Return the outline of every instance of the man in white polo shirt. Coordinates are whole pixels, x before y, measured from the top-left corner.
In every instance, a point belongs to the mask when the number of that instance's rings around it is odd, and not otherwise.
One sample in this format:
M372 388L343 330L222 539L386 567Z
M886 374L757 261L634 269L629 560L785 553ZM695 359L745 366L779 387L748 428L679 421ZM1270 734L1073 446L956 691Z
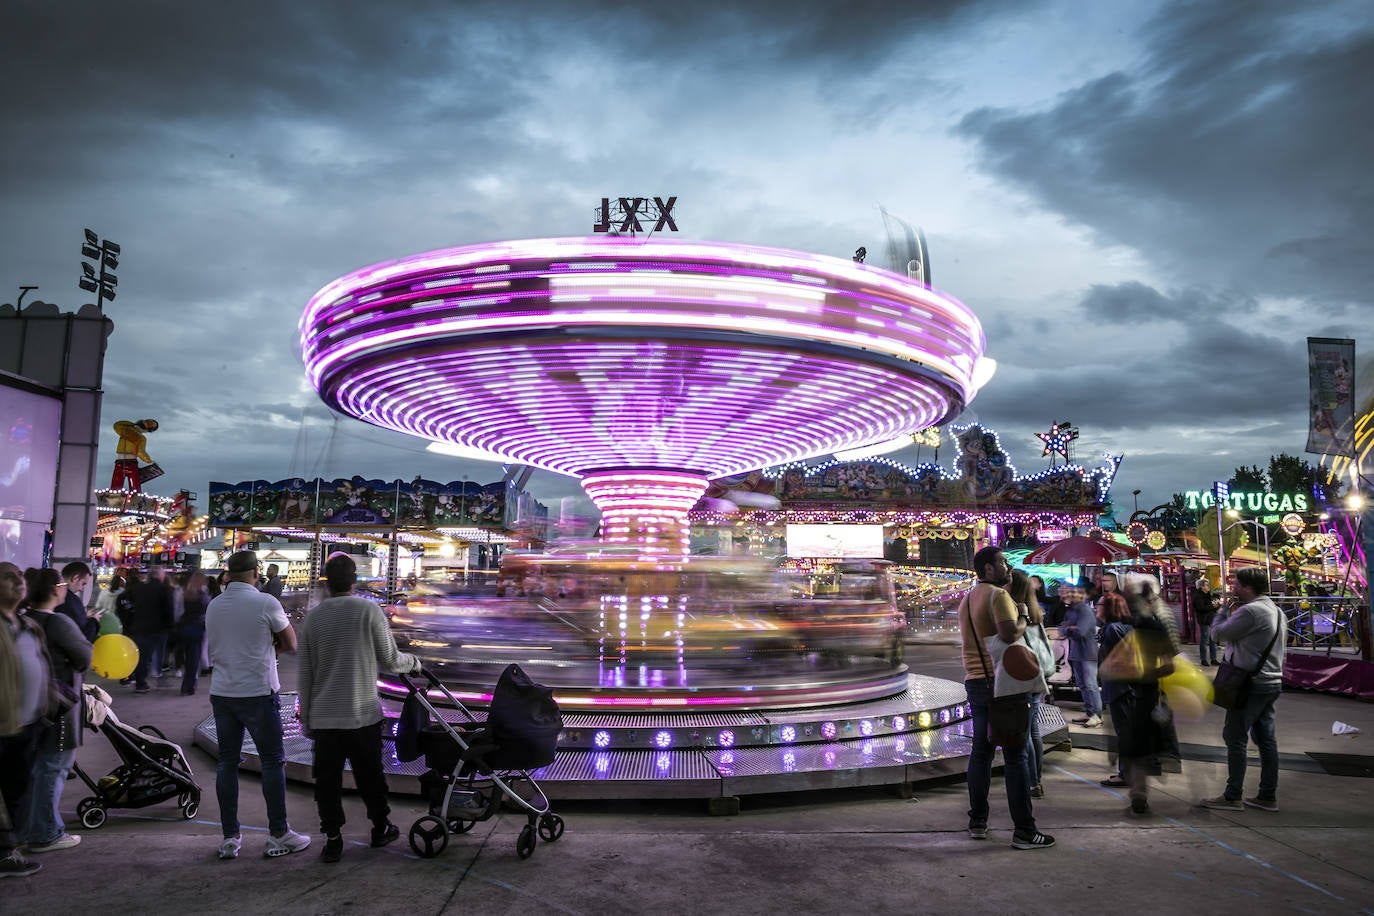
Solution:
M207 637L213 672L210 691L219 751L216 784L223 834L219 852L220 859L237 858L241 845L238 817L238 772L245 729L253 738L261 763L261 783L269 820L269 837L263 854L273 858L308 848L311 837L291 831L286 814L283 734L280 719L276 651L295 651L296 637L277 599L255 588L260 565L254 552L245 550L232 554L226 564L230 580L222 594L210 602L206 614Z

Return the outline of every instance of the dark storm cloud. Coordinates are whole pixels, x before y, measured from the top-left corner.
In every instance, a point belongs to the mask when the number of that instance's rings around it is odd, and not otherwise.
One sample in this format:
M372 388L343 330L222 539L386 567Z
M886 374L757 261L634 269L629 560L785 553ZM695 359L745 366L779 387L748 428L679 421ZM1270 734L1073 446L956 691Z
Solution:
M1374 33L1366 4L1299 4L1234 0L1227 2L1177 2L1163 9L1145 34L1148 54L1139 69L1111 73L1065 93L1043 111L982 107L963 118L959 130L978 143L984 165L1039 197L1046 205L1095 230L1106 241L1132 245L1156 268L1245 290L1368 304L1374 283L1374 118Z
M1255 304L1221 301L1192 290L1168 294L1138 282L1090 288L1076 310L1090 326L1091 345L1065 342L1034 363L1013 363L979 394L975 407L983 416L1017 418L1044 415L1047 404L1082 427L1110 432L1157 424L1206 426L1215 423L1266 423L1277 417L1291 418L1294 429L1302 423L1306 404L1306 341L1286 334L1277 337L1255 329L1252 321L1239 328L1221 317L1237 318Z

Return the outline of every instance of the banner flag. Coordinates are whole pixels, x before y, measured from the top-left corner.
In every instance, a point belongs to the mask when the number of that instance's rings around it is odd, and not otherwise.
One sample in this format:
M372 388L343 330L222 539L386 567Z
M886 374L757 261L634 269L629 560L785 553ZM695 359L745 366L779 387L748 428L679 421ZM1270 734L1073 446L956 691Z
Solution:
M1334 456L1354 457L1354 406L1353 402L1355 355L1355 341L1351 339L1319 338L1308 337L1310 398L1310 423L1306 452Z

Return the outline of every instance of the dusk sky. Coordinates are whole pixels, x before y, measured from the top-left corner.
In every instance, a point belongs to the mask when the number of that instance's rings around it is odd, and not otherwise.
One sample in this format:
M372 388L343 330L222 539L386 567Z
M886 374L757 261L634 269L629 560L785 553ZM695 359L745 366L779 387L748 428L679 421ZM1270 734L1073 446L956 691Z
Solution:
M302 376L296 322L312 293L365 264L437 248L504 239L589 234L600 197L674 195L681 237L756 243L847 257L862 244L880 264L885 238L878 206L925 228L935 284L977 312L1000 370L961 419L995 427L1022 474L1045 467L1034 433L1061 419L1079 426L1078 460L1095 467L1105 451L1125 455L1114 492L1123 522L1138 487L1142 509L1306 443L1306 337L1361 337L1374 295L1374 26L1368 2L1027 2L1002 0L698 3L553 2L17 3L0 10L0 201L0 302L13 302L19 285L39 285L30 296L73 310L92 298L77 288L83 226L123 246L106 368L102 477L114 460L114 420L156 417L148 450L167 472L150 490L206 492L207 481L322 476L499 480L501 467L426 454L423 442L331 415ZM530 489L546 501L578 492L570 479L537 471ZM1374 382L1374 338L1357 342L1359 390Z

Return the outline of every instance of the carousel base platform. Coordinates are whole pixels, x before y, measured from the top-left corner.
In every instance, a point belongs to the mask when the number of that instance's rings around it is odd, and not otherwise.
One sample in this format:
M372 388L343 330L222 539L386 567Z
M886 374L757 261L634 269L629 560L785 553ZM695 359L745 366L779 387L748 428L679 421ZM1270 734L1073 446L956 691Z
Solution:
M898 694L877 700L788 709L726 712L566 713L556 761L531 773L550 799L702 798L714 813L737 813L740 796L824 789L888 785L901 787L965 771L972 744L970 712L961 683L908 674L906 687ZM288 779L312 782L312 742L303 735L295 716L295 695L283 694L282 712ZM400 763L389 738L384 738L383 759L392 792L420 795L419 777L426 770L423 760ZM1061 712L1053 706L1040 705L1040 724L1045 747L1067 743L1069 731ZM197 725L193 742L214 755L218 747L213 715ZM384 699L384 737L393 734L400 703ZM255 746L245 736L243 768L261 770ZM450 721L466 721L457 710L442 711ZM475 720L481 722L485 712L474 709Z

